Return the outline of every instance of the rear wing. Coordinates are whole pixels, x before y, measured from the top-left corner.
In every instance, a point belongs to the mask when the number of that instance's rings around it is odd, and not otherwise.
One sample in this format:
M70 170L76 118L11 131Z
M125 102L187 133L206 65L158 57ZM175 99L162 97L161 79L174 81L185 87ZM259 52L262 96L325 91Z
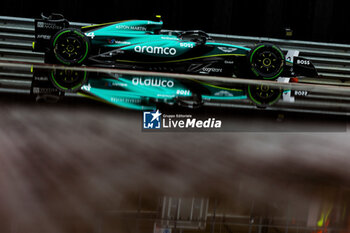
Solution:
M41 19L36 19L35 22L35 40L33 43L33 51L36 52L47 52L50 46L51 39L56 33L64 28L70 27L69 26L69 22L62 16L64 15L56 14L51 14L51 15L47 17L42 14L41 15Z
M298 76L317 77L318 77L318 73L317 70L311 61L305 58L301 57L294 57L293 65L293 69L294 73Z
M293 69L292 70L295 76L301 76L314 77L318 77L318 73L317 70L313 64L310 60L299 56L299 53L301 53L297 50L288 50L286 57L286 61L293 65Z

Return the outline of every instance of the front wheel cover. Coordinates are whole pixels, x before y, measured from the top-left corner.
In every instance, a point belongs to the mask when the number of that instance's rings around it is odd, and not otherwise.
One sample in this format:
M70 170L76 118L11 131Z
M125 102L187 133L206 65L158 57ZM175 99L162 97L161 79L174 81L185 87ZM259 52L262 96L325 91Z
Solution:
M53 37L52 42L53 53L56 59L61 63L65 65L71 66L76 65L82 65L85 60L88 56L90 48L90 42L88 38L81 32L75 29L71 29L67 28L69 29L64 29L60 31Z
M252 71L256 77L258 77L269 80L274 80L278 78L282 73L284 69L285 57L283 53L277 46L269 44L260 44L251 50L249 54L249 63Z

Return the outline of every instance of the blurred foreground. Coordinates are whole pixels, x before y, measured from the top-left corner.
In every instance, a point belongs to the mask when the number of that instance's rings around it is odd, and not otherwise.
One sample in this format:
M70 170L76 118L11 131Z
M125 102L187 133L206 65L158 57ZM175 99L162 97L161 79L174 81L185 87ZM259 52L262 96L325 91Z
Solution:
M348 155L350 134L346 133L291 134L279 133L141 133L141 113L114 108L106 105L77 104L39 105L4 98L1 102L0 136L0 232L24 233L45 232L83 232L190 232L195 231L236 233L245 232L349 232L349 197L350 159Z

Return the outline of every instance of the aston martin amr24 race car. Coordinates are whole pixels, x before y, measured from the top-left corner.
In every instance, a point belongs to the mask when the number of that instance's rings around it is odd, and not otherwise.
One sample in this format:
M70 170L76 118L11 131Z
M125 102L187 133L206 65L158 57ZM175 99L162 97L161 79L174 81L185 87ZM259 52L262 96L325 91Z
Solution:
M179 31L162 32L163 21L159 18L155 21L143 20L130 20L87 26L79 28L72 28L67 20L61 15L53 14L48 17L42 16L42 19L35 20L35 41L33 45L34 51L45 52L45 61L53 64L57 63L69 66L87 65L92 66L105 66L129 69L160 71L195 74L275 80L279 77L308 76L316 76L317 72L309 60L298 57L286 59L284 54L277 46L266 43L259 44L253 48L214 42L208 34L202 31Z

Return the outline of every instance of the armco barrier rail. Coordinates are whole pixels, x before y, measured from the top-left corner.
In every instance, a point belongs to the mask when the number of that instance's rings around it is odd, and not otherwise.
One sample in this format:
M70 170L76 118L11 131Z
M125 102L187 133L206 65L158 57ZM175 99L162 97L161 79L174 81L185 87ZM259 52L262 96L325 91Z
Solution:
M323 78L329 81L336 82L350 82L350 45L340 44L324 43L290 40L276 39L260 37L252 37L216 34L210 34L215 41L229 43L240 45L250 46L260 42L270 42L279 46L284 50L293 49L300 51L300 55L311 60L314 64ZM43 60L43 54L32 52L32 43L34 39L34 19L0 16L0 60L8 60L42 62ZM72 26L82 26L88 24L80 23L72 23ZM1 71L4 76L5 71Z

